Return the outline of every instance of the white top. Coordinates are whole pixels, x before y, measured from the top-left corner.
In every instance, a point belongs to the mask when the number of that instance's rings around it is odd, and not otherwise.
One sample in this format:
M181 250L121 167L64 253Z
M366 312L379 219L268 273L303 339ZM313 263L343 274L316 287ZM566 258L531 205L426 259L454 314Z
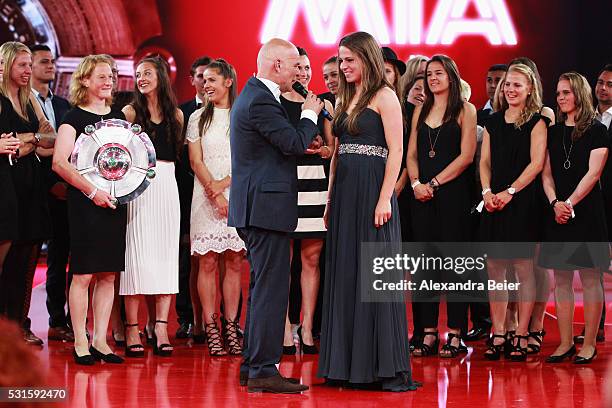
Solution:
M596 119L606 126L609 130L612 119L612 107L609 108L609 109L602 113L601 113L596 108Z

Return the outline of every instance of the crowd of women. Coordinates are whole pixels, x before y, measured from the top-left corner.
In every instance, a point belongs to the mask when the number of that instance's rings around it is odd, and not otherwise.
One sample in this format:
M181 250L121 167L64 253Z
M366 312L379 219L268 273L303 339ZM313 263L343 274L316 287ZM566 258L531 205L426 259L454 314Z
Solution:
M563 73L556 84L543 85L535 63L526 57L491 67L489 74L499 72L485 109L477 110L469 101L469 88L449 56L415 57L404 63L388 47L380 48L368 33L353 33L340 42L338 54L323 65L324 80L330 92L321 96L334 122L319 118L320 146L297 160L299 222L293 237L291 284L283 351L295 355L294 333L304 353L318 353L315 341L321 335L319 375L330 380L366 383L403 373L405 381L387 386L392 391L414 389L420 384L409 379L408 353L420 357L437 354L449 359L467 351L468 315L482 313L491 331L484 358L522 361L539 351L544 337L544 311L552 283L544 270L554 270L554 290L561 342L547 361L553 363L574 357L574 363L588 363L597 355L596 342L604 301L602 274L610 266L609 232L612 188L606 163L611 142L612 66L605 66L596 80L596 103L588 79L576 72ZM167 329L171 297L179 291L180 204L174 169L186 144L195 178L190 226L191 254L199 259L193 286L201 316L194 323L194 341L207 343L211 356L241 354L240 303L245 244L227 223L231 175L229 134L231 109L237 94L236 70L224 59L211 60L203 73L206 97L202 106L187 118L178 107L164 60L148 57L136 63L133 99L124 106L113 106L113 59L102 54L83 57L70 80L70 109L55 132L32 93L30 82L32 57L30 49L17 41L1 45L0 122L0 313L21 323L27 315L33 275L42 242L51 236L40 157L52 156L52 168L68 185L71 283L69 289L70 326L74 333L74 359L78 364L122 363L106 341L109 321L117 293L123 299L126 357L145 356L139 332L138 310L141 296L146 296L150 323L145 331L156 355L170 356L173 350ZM488 255L488 278L500 282L507 279L520 283L518 293L491 292L488 307L458 300L447 308L448 337L440 349L438 325L440 292L424 292L412 300L414 330L409 343L404 302L368 303L360 301L359 242L423 242L532 242ZM111 118L141 124L155 146L157 176L143 194L126 205L117 205L112 196L87 180L69 161L77 139L87 126ZM572 278L577 269L584 289L585 328L579 352L572 331L574 304ZM298 92L286 92L279 98L292 124L299 122L304 99ZM307 51L300 48L296 78L307 90L313 73ZM216 275L221 273L222 321L218 327ZM93 336L86 330L90 284L92 289ZM592 243L573 247L570 256L559 256L561 242ZM543 91L556 93L556 112L543 104ZM472 209L482 199L481 213L474 215ZM456 293L445 293L449 302Z

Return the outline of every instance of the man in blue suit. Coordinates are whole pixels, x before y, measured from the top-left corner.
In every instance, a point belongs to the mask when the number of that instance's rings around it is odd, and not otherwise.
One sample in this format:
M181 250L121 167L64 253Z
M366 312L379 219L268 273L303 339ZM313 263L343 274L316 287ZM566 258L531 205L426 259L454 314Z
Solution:
M236 228L241 238L245 241L250 268L250 280L244 341L243 361L240 373L240 384L248 386L248 392L296 393L309 389L295 380L280 376L276 366L282 356L282 345L288 298L290 269L289 240L287 234L297 227L297 176L295 156L307 153L318 132L317 118L324 104L310 92L303 106L302 117L297 128L293 127L279 99L281 93L290 91L298 71L298 51L294 45L284 40L273 39L262 46L257 57L258 72L257 77L250 78L232 107L230 131L232 176L230 192L228 224Z

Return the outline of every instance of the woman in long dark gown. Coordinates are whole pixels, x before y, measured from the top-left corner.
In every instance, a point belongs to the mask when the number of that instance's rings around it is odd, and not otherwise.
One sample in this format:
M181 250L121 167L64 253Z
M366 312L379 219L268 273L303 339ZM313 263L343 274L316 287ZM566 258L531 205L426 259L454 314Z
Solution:
M402 112L397 96L383 76L384 68L383 56L374 38L367 33L357 32L344 37L339 43L340 84L334 129L339 141L333 160L330 178L330 196L326 211L328 231L325 285L320 355L318 375L329 381L358 385L379 384L387 391L406 391L416 389L417 384L411 380L407 333L406 306L401 292L394 294L394 301L364 302L362 298L362 285L367 285L361 274L361 243L369 242L397 244L401 242L397 200L394 194L394 186L399 173L402 153Z

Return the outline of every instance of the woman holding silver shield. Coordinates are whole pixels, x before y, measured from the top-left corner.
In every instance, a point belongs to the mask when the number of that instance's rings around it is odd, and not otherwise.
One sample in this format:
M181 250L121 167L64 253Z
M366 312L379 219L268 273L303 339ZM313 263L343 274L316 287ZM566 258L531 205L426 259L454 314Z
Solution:
M84 58L77 67L72 77L70 87L70 100L74 108L66 114L59 129L53 159L53 170L70 185L68 192L68 213L70 229L70 268L74 274L69 293L69 302L75 339L73 354L76 364L93 365L97 359L109 363L120 363L124 360L113 353L105 340L113 301L115 274L124 269L125 250L126 206L117 206L113 197L90 182L69 162L77 137L85 132L85 127L107 119L125 119L123 112L111 110L112 94L112 62L107 56L91 55ZM88 352L88 340L86 334L86 320L88 304L88 288L95 275L95 283L93 295L94 334L92 344Z
M174 166L183 146L183 113L178 109L168 74L169 69L160 58L144 58L136 67L136 90L133 103L122 108L127 120L142 125L146 133L151 137L157 158L155 179L143 194L128 204L128 220L126 240L125 273L121 275L120 294L125 296L126 316L127 320L126 355L135 357L144 356L144 349L139 339L138 322L139 295L155 295L155 323L153 337L154 354L169 357L173 349L169 341L167 331L168 316L172 295L178 293L178 267L180 228L180 208Z

